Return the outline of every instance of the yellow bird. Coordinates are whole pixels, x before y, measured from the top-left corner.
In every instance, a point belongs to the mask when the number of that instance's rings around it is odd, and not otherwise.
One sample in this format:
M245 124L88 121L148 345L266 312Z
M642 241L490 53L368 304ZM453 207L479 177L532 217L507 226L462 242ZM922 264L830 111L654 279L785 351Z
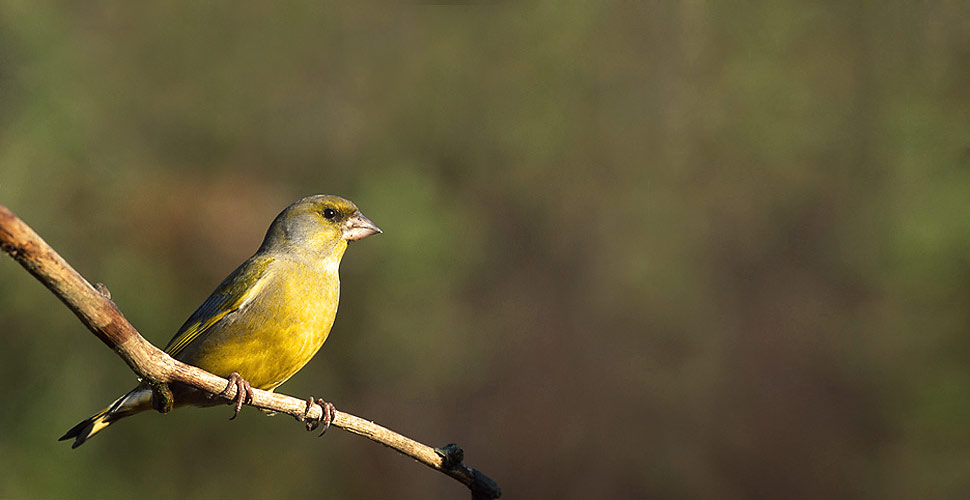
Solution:
M336 196L316 195L300 200L286 208L272 223L258 251L230 274L189 318L167 345L165 352L177 359L231 380L223 395L234 385L238 388L233 419L237 415L243 403L251 399L252 387L272 391L299 371L318 351L329 335L337 310L339 294L338 266L349 243L382 231L361 213L354 203ZM73 449L119 419L152 409L152 390L143 383L119 398L106 408L70 429L60 440L75 438ZM173 385L174 406L211 406L222 403L221 399L183 385ZM333 414L333 406L320 400L325 410L323 420L325 430Z

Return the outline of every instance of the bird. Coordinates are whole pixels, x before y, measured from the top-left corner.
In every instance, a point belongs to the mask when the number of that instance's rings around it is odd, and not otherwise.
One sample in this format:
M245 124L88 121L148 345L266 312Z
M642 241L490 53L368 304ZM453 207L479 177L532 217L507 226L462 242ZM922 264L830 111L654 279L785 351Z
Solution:
M380 228L362 214L353 202L335 195L312 195L289 205L272 222L261 245L253 255L227 276L185 322L163 350L176 359L227 379L229 383L221 396L231 395L231 388L236 386L233 420L243 404L252 400L252 388L273 391L300 370L317 352L328 337L336 315L339 298L339 265L349 243L382 232ZM102 410L68 430L59 440L75 439L71 448L76 448L118 420L152 409L152 389L145 381ZM225 403L223 399L183 385L172 384L173 406L212 406ZM312 425L308 422L308 431L323 421L325 431L334 415L334 405L311 397L307 403L307 413L314 402L324 408L323 417Z

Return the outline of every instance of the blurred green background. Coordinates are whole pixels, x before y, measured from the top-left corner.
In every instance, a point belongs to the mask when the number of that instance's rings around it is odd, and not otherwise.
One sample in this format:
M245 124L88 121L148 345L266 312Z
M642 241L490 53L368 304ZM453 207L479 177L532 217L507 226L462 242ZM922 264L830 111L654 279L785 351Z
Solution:
M962 498L970 489L970 9L964 1L921 2L585 3L535 2L476 5L261 3L0 2L0 201L27 221L89 280L107 283L118 305L148 339L161 346L222 278L255 250L274 215L308 193L334 193L353 199L386 233L353 245L343 262L341 309L328 344L281 392L326 397L345 409L432 445L461 443L469 463L498 480L508 498ZM131 418L75 451L55 438L135 384L133 373L42 286L5 256L0 261L0 498L467 498L463 486L376 444L335 430L320 440L283 415L269 419L250 408L230 424L228 407Z

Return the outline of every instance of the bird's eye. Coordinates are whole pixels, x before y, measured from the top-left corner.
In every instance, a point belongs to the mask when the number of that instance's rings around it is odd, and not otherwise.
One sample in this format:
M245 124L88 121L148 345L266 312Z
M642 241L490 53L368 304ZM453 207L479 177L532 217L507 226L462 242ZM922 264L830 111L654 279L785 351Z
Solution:
M330 220L334 219L337 215L337 211L331 208L328 208L324 209L323 214L324 218Z

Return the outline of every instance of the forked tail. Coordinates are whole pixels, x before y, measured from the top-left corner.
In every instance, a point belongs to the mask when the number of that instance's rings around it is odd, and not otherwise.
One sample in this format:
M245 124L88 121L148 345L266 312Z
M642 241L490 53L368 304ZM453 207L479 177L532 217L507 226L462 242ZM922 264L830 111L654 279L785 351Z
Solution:
M117 399L105 409L79 423L66 432L59 440L76 439L71 448L76 448L87 440L119 419L136 414L151 408L151 390L146 388L138 387Z

